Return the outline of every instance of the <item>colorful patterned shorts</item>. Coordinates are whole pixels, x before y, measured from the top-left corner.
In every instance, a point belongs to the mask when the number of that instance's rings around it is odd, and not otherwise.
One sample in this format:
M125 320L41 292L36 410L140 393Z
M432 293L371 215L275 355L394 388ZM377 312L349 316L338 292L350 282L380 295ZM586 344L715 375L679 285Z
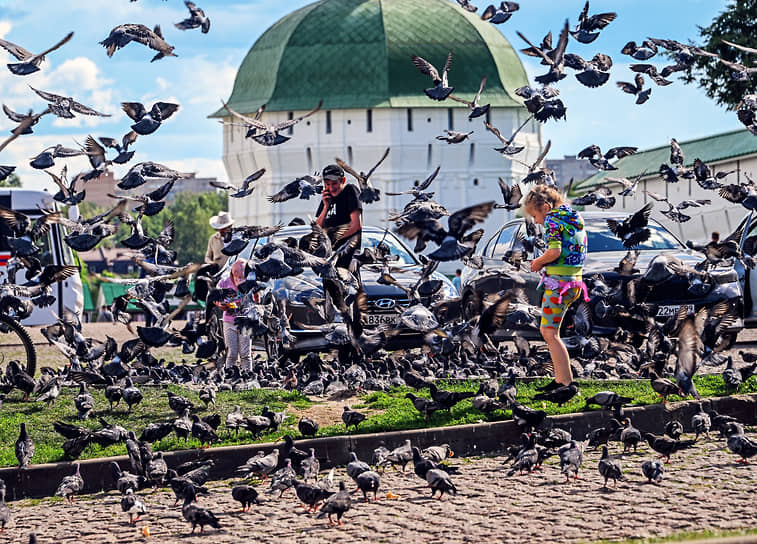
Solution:
M581 293L581 289L577 287L570 288L563 294L561 303L559 299L560 297L559 289L552 289L545 287L542 299L540 324L541 328L550 328L559 330L562 323L562 319L569 306L577 299ZM581 279L581 277L556 275L550 275L549 278L563 282L567 282L572 280Z

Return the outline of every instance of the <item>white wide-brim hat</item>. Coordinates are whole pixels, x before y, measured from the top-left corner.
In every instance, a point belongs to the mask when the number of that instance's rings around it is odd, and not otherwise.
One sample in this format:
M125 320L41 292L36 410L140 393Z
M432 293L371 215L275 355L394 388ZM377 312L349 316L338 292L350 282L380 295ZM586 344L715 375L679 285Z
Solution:
M219 230L233 225L234 221L233 219L227 211L221 211L216 215L210 218L209 223L212 228Z

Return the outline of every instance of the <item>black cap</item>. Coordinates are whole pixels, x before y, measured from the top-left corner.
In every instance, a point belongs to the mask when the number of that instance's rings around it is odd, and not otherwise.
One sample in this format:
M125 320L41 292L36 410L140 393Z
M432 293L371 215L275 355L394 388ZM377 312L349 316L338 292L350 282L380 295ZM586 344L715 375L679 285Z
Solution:
M341 181L344 176L345 176L344 171L341 167L335 164L331 164L326 166L323 170L322 175L324 180L336 180Z

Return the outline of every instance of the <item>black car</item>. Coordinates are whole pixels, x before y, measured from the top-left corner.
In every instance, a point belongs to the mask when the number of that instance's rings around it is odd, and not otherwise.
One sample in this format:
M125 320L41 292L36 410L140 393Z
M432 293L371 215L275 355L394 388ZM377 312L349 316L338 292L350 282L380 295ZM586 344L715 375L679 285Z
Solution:
M289 318L292 333L297 340L284 355L292 360L311 351L325 351L334 348L319 330L314 330L307 327L318 327L327 323L316 310L307 304L308 299L324 299L322 280L312 270L307 269L302 274L269 281L269 288L280 301ZM363 326L370 327L385 325L392 326L398 324L400 313L410 305L407 293L398 287L377 282L383 269L381 264L361 266L360 278L368 301L368 311L362 315ZM418 281L423 266L415 255L395 236L390 232L376 227L364 226L362 232L362 248L375 247L380 243L385 245L394 260L390 260L391 274L402 286L411 287ZM434 273L431 280L441 280L441 287L422 302L430 304L459 297L457 290L444 274ZM408 330L390 338L386 349L407 349L423 345L423 335ZM282 228L273 238L280 240L290 237L299 239L311 229L302 225ZM266 338L264 347L270 356L282 356L280 341ZM249 259L256 245L250 244L237 258ZM333 321L341 322L341 316L337 314ZM225 265L230 268L234 257ZM258 241L257 247L269 240Z
M704 255L689 248L654 219L649 220L650 239L637 247L639 253L633 274L621 275L616 269L628 251L607 227L607 219L624 219L619 215L608 212L583 212L588 241L588 253L583 269L583 278L590 288L594 275L601 274L607 284L627 282L645 275L650 279L654 274L654 283L644 299L655 319L662 321L677 313L685 305L689 313L721 301L728 301L733 304L738 315L743 316L743 286L733 265L725 265L709 269L708 280L694 284L666 269L665 260L672 256L692 266L703 260ZM515 287L515 282L503 272L513 267L503 261L512 258L513 252L519 255L526 227L522 218L506 223L479 251L485 265L479 270L466 268L461 279L462 310L464 317L471 317L481 312L481 301L485 296ZM616 332L621 322L603 307L599 296L592 296L590 301L592 320L592 335L608 336ZM530 272L529 263L534 254L524 254L519 273L526 282L522 286L530 304L540 308L542 291L537 288L542 274ZM720 348L730 345L743 327L743 321L740 317L722 338ZM575 302L566 314L561 335L571 336L572 316L580 303ZM513 331L502 330L495 334L495 339L499 340L511 337ZM530 328L522 331L523 336L539 337L538 328ZM628 328L627 322L622 322L624 328Z

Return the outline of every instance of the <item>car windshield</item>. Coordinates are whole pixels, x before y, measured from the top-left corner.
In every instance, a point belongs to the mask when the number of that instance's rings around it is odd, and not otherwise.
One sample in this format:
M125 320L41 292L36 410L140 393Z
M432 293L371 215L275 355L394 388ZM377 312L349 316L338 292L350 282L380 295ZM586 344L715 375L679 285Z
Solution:
M622 244L621 240L610 232L604 220L596 220L592 221L587 221L585 226L587 233L587 241L589 252L627 251L627 248ZM648 226L651 232L650 238L645 242L635 246L635 249L644 250L658 250L683 249L684 247L677 239L660 225L650 221Z
M402 264L413 265L418 264L416 260L402 244L398 240L393 234L381 232L366 232L364 231L362 235L362 247L376 247L379 243L383 243L388 246L391 254L400 258L393 264Z
M362 247L375 247L382 242L388 246L391 255L396 255L399 259L393 264L402 265L416 265L417 261L413 256L391 232L386 233L373 231L363 231L362 236ZM239 254L238 258L249 259L251 258L253 247L258 248L266 243L268 240L263 237L257 244L251 243ZM289 236L300 237L310 231L303 230L301 231L286 231L283 235L280 233L276 235L276 239L280 240Z

